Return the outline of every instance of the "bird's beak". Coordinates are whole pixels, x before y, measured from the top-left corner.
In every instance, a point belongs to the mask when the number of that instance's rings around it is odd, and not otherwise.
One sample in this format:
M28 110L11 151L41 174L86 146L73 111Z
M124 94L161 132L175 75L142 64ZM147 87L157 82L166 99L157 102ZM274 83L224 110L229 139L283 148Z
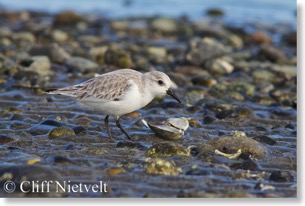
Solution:
M182 105L184 105L182 103L176 95L169 89L167 90L167 94L174 98L175 99Z

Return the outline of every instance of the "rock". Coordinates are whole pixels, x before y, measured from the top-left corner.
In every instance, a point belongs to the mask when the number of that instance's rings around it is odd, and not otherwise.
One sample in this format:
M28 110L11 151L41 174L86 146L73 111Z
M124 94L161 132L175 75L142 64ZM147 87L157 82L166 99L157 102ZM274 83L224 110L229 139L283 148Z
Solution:
M18 120L20 121L24 120L24 116L20 114L12 114L10 118L11 121Z
M12 32L10 28L9 27L1 26L0 29L0 37L8 37L12 35Z
M57 180L59 184L64 185L61 175L52 169L46 168L39 166L33 165L29 165L7 166L3 165L0 170L0 185L2 189L6 181L12 181L15 183L16 189L13 193L4 193L9 197L29 197L27 196L34 197L61 197L66 196L65 192L61 189L57 190L57 186L56 182ZM23 184L22 189L25 191L30 191L27 193L20 191L22 181L23 182L28 180L29 184ZM43 181L54 181L49 184L42 184ZM39 184L32 185L33 183L39 182ZM35 187L35 191L32 192L32 188ZM41 192L43 191L50 191L48 192ZM39 192L34 192L38 190Z
M64 25L75 24L83 20L83 17L75 13L76 12L65 10L67 11L63 11L57 14L54 19L54 24L59 25Z
M79 72L85 73L86 72L91 72L95 71L98 67L98 65L94 62L85 58L81 57L71 57L65 61L66 66L70 68L71 69L75 70Z
M246 160L241 163L235 163L231 165L230 164L230 168L235 170L239 169L246 170L258 170L259 168L259 167L256 163L249 159L247 160Z
M188 118L189 125L190 127L197 128L202 126L198 120L190 118L189 120Z
M255 43L264 44L271 44L272 42L271 37L269 37L266 33L260 32L256 32L254 33L250 36L251 40L255 42Z
M214 79L213 78L201 75L198 75L194 77L193 76L192 80L191 80L194 85L199 85L207 87L212 87L217 84L217 81Z
M146 152L146 156L149 157L155 157L172 156L176 155L183 156L190 156L190 149L188 148L186 148L178 144L176 144L172 142L162 142L164 143L159 143L155 144L149 148Z
M255 140L259 142L261 142L269 145L273 145L278 144L276 143L278 142L273 139L267 136L263 135L259 136L257 136L253 138Z
M123 172L125 171L121 168L111 168L107 170L107 174L110 175L117 175L122 173Z
M58 121L50 119L45 119L47 120L44 120L38 124L43 125L47 125L57 127L63 126L63 122Z
M43 125L37 124L39 125L35 125L30 128L27 130L31 135L35 136L40 135L44 135L49 133L54 127L54 126L47 125Z
M107 46L101 46L99 47L94 47L90 49L89 53L93 60L99 64L104 64L105 60L104 62L104 57L106 52L108 48Z
M215 58L217 58L231 51L230 49L225 47L225 46L214 39L210 38L204 38L204 39L200 41L196 40L190 43L190 50L186 55L186 59L191 63L194 65L200 66L204 64L206 61L211 60Z
M0 134L0 145L8 143L14 141L14 138L9 137L5 135Z
M275 75L274 73L267 70L255 70L252 74L253 81L257 83L268 82L272 82L273 78L274 80Z
M223 16L224 15L224 11L220 9L216 8L211 8L209 9L208 9L206 13L208 14L206 15L213 16Z
M247 192L243 191L233 191L231 192L230 192L226 194L222 197L229 198L256 198L256 196Z
M244 44L242 38L237 35L232 34L228 36L227 39L227 40L229 44L230 45L235 49L239 49L243 48Z
M281 50L272 46L268 45L262 45L260 48L259 52L258 50L258 56L259 56L272 62L282 63L286 61L287 59L287 58L284 52Z
M258 142L252 139L245 136L240 136L235 135L231 136L222 136L215 138L214 138L207 143L212 146L216 149L222 152L227 153L235 153L240 149L242 150L242 154L244 154L251 155L255 157L260 158L264 157L265 155L269 153L268 149L264 146Z
M163 47L161 47L151 46L147 48L147 50L148 54L156 57L162 58L166 58L167 52L167 50Z
M26 129L30 127L31 125L23 121L15 120L13 121L12 121L9 128L13 130L17 130Z
M107 64L118 66L120 68L130 68L132 65L132 60L129 53L123 50L119 49L109 48L105 53L104 58L104 62Z
M90 155L90 156L93 155L100 155L107 154L107 153L104 149L100 148L93 147L89 147L85 149L85 154Z
M223 59L219 58L212 60L206 62L205 66L209 71L212 74L224 75L232 73L234 70L234 66L232 65L227 61Z
M61 30L57 29L55 29L52 33L52 37L54 41L59 42L66 42L68 40L69 36L67 33Z
M292 174L289 173L291 172L285 171L272 171L272 172L269 178L270 181L279 182L293 182L294 180L294 178Z
M207 116L204 116L203 120L204 124L209 124L213 123L216 119L215 117L209 115L205 115Z
M297 68L296 66L282 65L275 65L270 68L272 72L274 72L279 76L284 76L285 78L290 80L291 79L297 76Z
M202 169L196 168L197 169L192 169L187 171L185 174L188 175L201 176L210 175L211 173L210 171L206 169Z
M51 163L49 164L60 165L64 166L67 165L73 165L77 163L73 161L66 157L61 156L57 155L53 155L55 156L51 156L47 158L47 162Z
M51 60L52 61L56 63L58 63L62 64L67 61L67 60L71 58L71 55L63 48L58 45L59 44L53 43L55 44L52 44L50 51L50 56L49 56Z
M19 32L17 33L13 33L12 37L14 41L23 41L31 43L35 43L36 39L34 35L32 33L28 32Z
M46 56L34 56L30 58L20 61L20 66L21 64L22 68L21 70L27 72L33 72L39 75L40 76L46 76L50 74L51 72L51 64L49 58Z
M85 134L86 133L86 129L84 127L80 126L76 126L72 128L75 133L75 134L79 134L84 133Z
M244 82L235 82L233 83L229 85L228 85L227 89L228 91L232 91L240 93L251 97L254 96L255 92L255 86L252 84Z
M59 127L52 129L49 134L49 136L48 134L49 139L56 139L61 137L75 135L75 133L72 129L65 127Z
M146 161L145 168L145 172L149 174L156 175L177 175L182 172L181 168L176 167L175 163L174 162L170 160L166 160L158 158L147 158Z
M176 31L177 29L177 24L175 20L174 19L164 18L158 18L154 20L151 23L152 28L154 28L156 30L167 33L171 33Z
M111 29L112 29L116 31L125 31L127 30L129 25L129 21L125 20L112 20L110 23L110 25Z
M283 36L283 42L286 42L290 45L296 47L297 43L297 32L295 31L291 31L293 32L289 32Z

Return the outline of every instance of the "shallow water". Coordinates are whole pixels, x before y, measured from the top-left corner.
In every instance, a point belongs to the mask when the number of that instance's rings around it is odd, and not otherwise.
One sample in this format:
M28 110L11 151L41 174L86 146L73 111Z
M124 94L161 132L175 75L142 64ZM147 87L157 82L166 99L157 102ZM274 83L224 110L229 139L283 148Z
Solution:
M282 22L295 25L296 21L296 1L290 0L245 0L241 1L229 0L205 1L199 0L163 0L162 2L151 0L119 0L115 1L107 0L100 1L94 0L87 0L67 1L55 0L49 1L29 0L25 1L21 0L14 0L6 1L0 0L0 5L10 9L14 9L21 10L26 9L42 11L55 12L66 9L74 10L80 12L89 13L91 12L101 14L113 18L122 17L145 16L159 15L173 17L178 17L182 15L186 15L194 20L202 19L205 15L205 11L211 8L215 8L222 9L225 13L225 19L229 22L239 23L259 21L269 23L277 23ZM273 15L269 15L271 11Z

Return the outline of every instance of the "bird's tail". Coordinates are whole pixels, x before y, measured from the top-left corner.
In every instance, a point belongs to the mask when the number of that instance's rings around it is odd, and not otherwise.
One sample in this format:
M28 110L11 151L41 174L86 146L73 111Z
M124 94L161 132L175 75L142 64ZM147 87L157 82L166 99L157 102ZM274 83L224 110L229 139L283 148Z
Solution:
M74 88L72 85L72 87L68 87L57 89L51 89L44 91L48 94L61 95L72 97L76 97L75 91L76 93L77 89L78 88Z

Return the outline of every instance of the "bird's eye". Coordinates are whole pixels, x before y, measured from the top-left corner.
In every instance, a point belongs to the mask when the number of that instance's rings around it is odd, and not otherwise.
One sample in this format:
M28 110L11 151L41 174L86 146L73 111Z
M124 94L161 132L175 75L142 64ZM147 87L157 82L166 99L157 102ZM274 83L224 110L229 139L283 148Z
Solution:
M158 80L158 84L161 86L165 85L163 84L165 83L161 80Z

